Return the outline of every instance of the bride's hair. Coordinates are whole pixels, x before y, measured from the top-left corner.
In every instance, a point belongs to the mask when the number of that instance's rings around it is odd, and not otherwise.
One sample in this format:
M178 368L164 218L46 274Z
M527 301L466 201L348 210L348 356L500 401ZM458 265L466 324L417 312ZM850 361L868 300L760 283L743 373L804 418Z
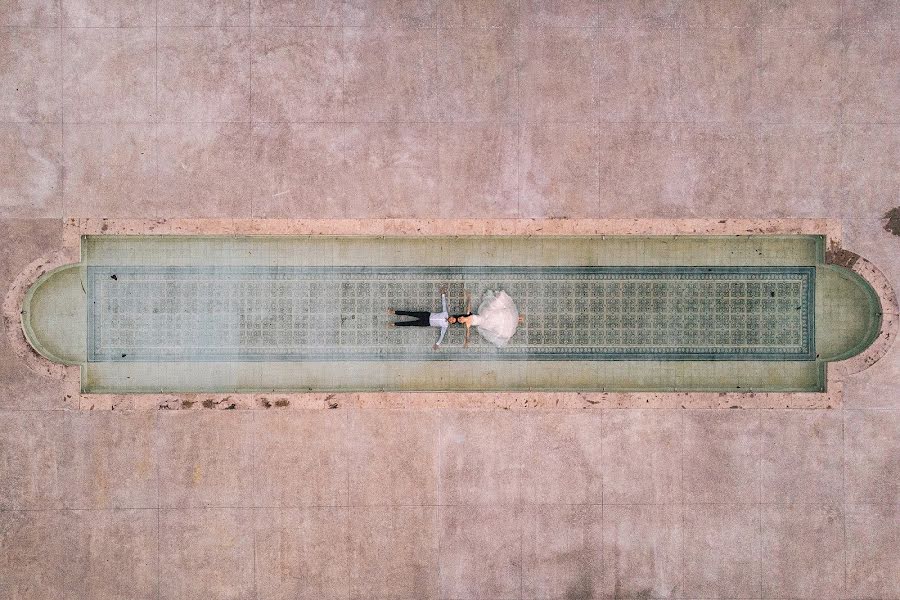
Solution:
M457 321L461 318L473 316L471 312L468 312L470 313L455 315L450 315L450 317L456 319Z

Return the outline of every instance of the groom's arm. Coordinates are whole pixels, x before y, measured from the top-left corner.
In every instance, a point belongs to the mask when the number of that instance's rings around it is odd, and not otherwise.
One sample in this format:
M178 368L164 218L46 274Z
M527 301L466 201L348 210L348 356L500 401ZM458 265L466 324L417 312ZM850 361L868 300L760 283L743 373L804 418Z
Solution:
M449 314L447 302L446 294L442 293L441 295L442 305L443 312Z
M448 328L447 324L446 326L441 327L440 335L438 341L434 344L433 348L436 350L440 346Z

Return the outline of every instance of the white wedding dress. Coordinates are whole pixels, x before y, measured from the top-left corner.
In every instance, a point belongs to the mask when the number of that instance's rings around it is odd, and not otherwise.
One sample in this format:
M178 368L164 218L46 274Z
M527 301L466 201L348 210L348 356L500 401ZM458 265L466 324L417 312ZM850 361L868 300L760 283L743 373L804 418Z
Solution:
M472 325L476 326L481 337L498 347L502 347L506 345L517 329L519 316L518 310L512 298L504 291L495 292L489 289L485 294L476 314L472 315L473 319Z

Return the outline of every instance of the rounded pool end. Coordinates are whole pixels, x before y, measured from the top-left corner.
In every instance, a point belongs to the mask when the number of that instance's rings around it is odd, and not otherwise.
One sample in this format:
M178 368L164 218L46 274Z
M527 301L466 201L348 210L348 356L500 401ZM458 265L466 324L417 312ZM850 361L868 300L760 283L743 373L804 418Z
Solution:
M54 269L41 276L29 289L24 298L21 314L22 329L29 344L40 354L52 362L69 365L82 364L86 359L86 295L84 286L83 267L79 264L69 264Z
M844 360L862 353L873 343L880 333L883 313L881 303L875 290L865 279L851 269L832 264L818 267L816 290L816 350L818 359L831 362Z

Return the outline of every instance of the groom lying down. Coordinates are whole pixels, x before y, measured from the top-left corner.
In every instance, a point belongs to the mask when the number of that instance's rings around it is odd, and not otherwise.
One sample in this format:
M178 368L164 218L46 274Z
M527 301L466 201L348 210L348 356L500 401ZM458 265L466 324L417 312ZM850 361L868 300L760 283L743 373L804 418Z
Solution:
M471 326L477 327L480 336L499 348L505 347L525 318L519 313L514 301L505 291L486 290L477 315L471 313L471 298L466 291L466 313L462 315L450 316L447 309L446 290L441 289L442 312L434 313L419 311L396 311L389 309L389 314L412 317L412 320L393 323L393 326L439 327L441 329L439 339L432 349L437 350L442 342L450 324L460 324L465 326L466 330L464 347L468 347Z
M395 315L399 317L412 317L411 321L399 321L390 325L394 327L441 327L441 334L432 348L436 350L440 347L447 333L447 329L451 324L456 323L459 317L453 316L452 318L447 310L447 290L441 287L441 312L437 313L415 310L395 310L391 308L388 309L388 314Z
M460 318L469 316L470 315L449 316L446 295L446 291L442 288L441 293L442 312L437 313L433 313L425 311L409 311L388 309L388 313L392 315L411 317L412 320L401 321L390 324L391 326L402 327L440 327L440 332L439 338L433 346L433 350L438 350L445 336L447 330L450 324L457 323Z

